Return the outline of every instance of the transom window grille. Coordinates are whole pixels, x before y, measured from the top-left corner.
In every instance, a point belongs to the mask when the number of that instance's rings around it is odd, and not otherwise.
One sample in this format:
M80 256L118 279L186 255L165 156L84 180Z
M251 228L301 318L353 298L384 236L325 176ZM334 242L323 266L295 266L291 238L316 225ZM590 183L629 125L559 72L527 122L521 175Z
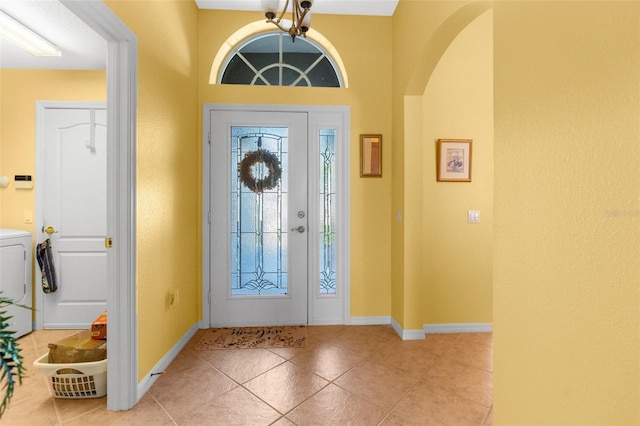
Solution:
M227 84L322 87L342 87L342 83L338 73L329 55L310 39L299 37L293 42L288 34L281 32L262 34L255 37L233 50L221 75L220 84Z

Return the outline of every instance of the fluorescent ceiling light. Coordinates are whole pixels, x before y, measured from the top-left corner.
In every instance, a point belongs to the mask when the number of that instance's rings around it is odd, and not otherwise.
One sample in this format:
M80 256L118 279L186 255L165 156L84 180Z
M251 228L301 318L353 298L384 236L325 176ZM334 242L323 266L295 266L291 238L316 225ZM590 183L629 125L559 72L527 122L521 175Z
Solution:
M21 23L0 10L0 36L11 42L22 49L36 56L61 56L61 51L54 45Z

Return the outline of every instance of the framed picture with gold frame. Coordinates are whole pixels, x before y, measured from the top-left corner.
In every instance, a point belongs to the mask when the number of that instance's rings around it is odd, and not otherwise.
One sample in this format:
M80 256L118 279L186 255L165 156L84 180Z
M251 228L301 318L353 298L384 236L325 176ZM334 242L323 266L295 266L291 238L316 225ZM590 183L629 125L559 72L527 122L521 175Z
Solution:
M360 177L382 177L382 134L360 134Z
M437 144L437 181L442 182L471 182L472 150L472 139L438 139Z

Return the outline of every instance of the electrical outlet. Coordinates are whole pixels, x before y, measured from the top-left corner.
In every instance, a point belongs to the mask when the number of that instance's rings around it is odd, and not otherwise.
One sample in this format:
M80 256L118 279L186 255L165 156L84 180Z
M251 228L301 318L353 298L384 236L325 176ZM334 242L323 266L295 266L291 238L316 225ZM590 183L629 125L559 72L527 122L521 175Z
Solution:
M173 288L169 290L169 307L173 307L179 303L179 291L177 288Z

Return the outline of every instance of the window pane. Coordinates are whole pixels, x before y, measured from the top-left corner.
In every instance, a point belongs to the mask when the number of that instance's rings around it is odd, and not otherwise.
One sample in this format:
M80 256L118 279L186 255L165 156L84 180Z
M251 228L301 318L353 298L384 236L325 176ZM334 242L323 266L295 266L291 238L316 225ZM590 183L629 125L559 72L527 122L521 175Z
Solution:
M287 154L287 128L234 127L232 129L231 164L231 214L232 222L230 231L231 257L231 292L232 296L253 295L268 295L287 294L287 273L286 238L282 237L287 225L286 210L286 190L283 184L287 171L285 158ZM271 181L270 177L274 172L274 165L280 168L281 176Z
M260 35L240 46L234 51L233 56L223 73L221 84L242 84L265 85L265 79L270 85L299 86L340 87L340 80L332 64L322 51L309 39L298 37L294 44L288 34L278 32ZM283 69L281 82L280 78L280 69ZM255 78L257 74L263 78ZM322 58L317 64L318 58Z
M338 78L333 67L327 58L325 57L312 69L308 72L308 76L312 83L313 87L340 87Z
M320 203L320 253L319 264L320 268L319 289L319 294L336 294L335 243L336 229L335 225L336 205L336 175L335 152L335 139L336 133L335 129L322 129L319 135L320 142L319 146L320 162L319 166L320 174Z
M227 66L224 72L222 79L222 84L247 84L253 79L254 73L247 65L242 59L235 55L231 60Z

